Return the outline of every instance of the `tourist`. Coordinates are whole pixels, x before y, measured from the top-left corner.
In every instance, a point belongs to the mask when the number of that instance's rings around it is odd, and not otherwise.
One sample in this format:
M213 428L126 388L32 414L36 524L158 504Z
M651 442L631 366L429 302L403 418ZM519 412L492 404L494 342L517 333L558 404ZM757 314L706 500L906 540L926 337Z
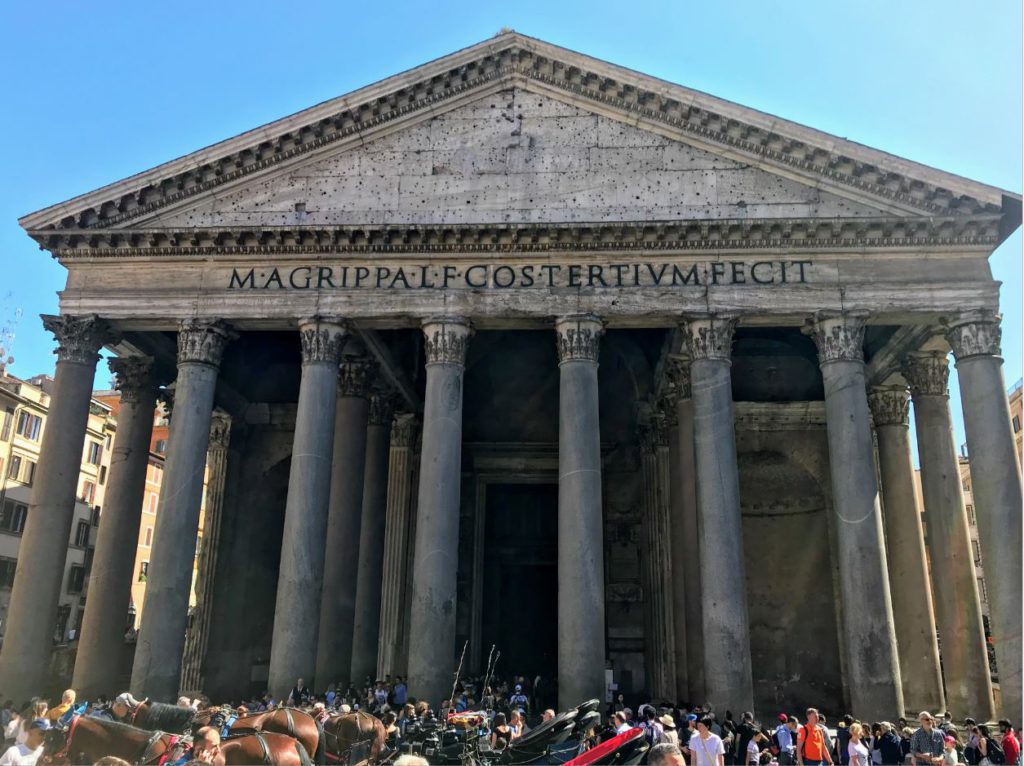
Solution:
M310 690L306 687L302 678L298 678L295 686L290 693L287 699L286 705L296 707L307 705L311 695Z
M424 758L420 756L409 754L403 754L396 759L393 766L430 766L429 762Z
M666 742L655 746L649 750L646 763L650 766L686 766L686 761L682 752L678 745L670 742Z
M747 711L741 714L741 721L734 734L735 740L733 747L734 762L738 763L746 761L748 743L752 740L759 729L754 723L754 717L752 712Z
M984 724L977 725L979 753L981 757L979 761L980 766L988 766L991 764L1001 764L1005 763L1005 754L1001 747L991 736L988 726Z
M697 720L697 732L691 737L688 749L692 760L692 766L725 766L725 748L722 739L710 730L714 720L710 715L706 715Z
M914 733L911 740L911 761L914 766L940 765L944 757L945 748L944 735L934 725L934 717L929 713L923 710L918 717L920 727Z
M745 756L745 766L758 766L760 762L762 750L768 739L767 735L760 729L755 729L754 733L747 742L744 748Z
M819 723L820 716L816 708L808 708L806 712L807 721L798 731L796 754L797 763L801 766L819 766L824 763L833 764L832 758L830 753L831 743L827 737L827 733L823 732L824 726Z
M892 725L888 722L880 722L881 735L879 741L880 763L886 766L894 766L902 763L903 757L900 737L894 731Z
M214 727L206 726L201 728L195 733L191 755L191 763L202 764L212 764L223 763L220 750L221 740L220 734Z
M408 688L403 678L399 676L396 676L393 691L392 700L394 707L399 707L405 705L408 700Z
M956 746L957 743L956 738L947 734L944 738L945 749L942 762L944 766L957 766L959 763L959 758Z
M780 713L779 717L780 723L775 732L776 743L779 750L778 759L779 766L792 766L796 763L795 756L797 721L795 717Z
M508 726L505 714L500 712L495 715L494 724L491 734L490 741L490 745L493 750L502 751L506 749L514 737L511 728Z
M680 742L679 735L674 718L671 714L666 713L658 719L662 725L665 739L665 743L679 746Z
M1019 763L1021 751L1020 743L1015 730L1010 721L1006 719L1002 719L998 723L1002 737L1001 742L1002 749L1005 757L1005 763L1011 766Z
M862 724L858 722L853 722L848 728L848 742L847 746L848 762L851 766L870 766L871 760L870 750L863 740L865 732Z
M509 726L513 733L513 740L520 738L526 733L527 729L523 715L519 710L515 709L511 711L509 719Z
M46 717L51 723L55 723L73 708L76 698L76 692L72 689L68 689L63 692L60 704L52 708L47 712Z
M529 702L527 695L523 692L523 688L521 684L516 684L513 695L509 699L509 703L510 707L518 709L524 712L528 712Z
M840 766L846 766L849 762L849 755L848 746L850 739L850 728L854 722L853 717L849 714L845 714L837 725L836 736L837 759Z
M657 715L655 709L650 705L643 705L639 710L641 720L638 727L644 731L644 737L650 747L653 747L664 742L664 730L661 724L657 719Z
M44 732L50 728L50 722L44 718L39 718L29 723L24 740L13 745L6 750L0 758L0 766L34 766L43 753Z
M542 714L542 723L552 720L556 715L554 709L546 709Z
M4 728L4 739L7 746L14 744L16 737L21 729L21 723L23 715L12 709L9 721Z
M901 757L900 764L906 763L906 762L910 755L910 750L911 742L914 730L908 726L903 726L900 731Z
M632 728L628 722L625 713L622 711L617 711L613 717L613 724L615 728L615 734L620 735L626 733Z
M397 749L401 735L401 731L397 725L397 717L391 710L383 714L381 721L385 728L385 732L386 736L385 741L386 746L389 750L393 750Z
M977 723L972 717L967 717L964 722L967 733L964 752L967 763L973 766L977 766L980 760L980 753L978 745L978 736Z

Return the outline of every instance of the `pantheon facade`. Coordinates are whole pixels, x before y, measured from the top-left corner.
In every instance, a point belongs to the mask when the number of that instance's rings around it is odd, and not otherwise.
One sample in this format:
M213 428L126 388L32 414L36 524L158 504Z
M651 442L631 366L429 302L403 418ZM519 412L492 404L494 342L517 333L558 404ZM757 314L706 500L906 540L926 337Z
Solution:
M184 688L227 700L267 688L283 696L299 676L314 686L407 674L411 695L437 703L449 696L456 667L480 673L500 651L497 672L547 677L562 707L605 694L609 676L620 690L767 714L808 704L877 721L910 709L949 709L957 716L1021 718L1021 479L1008 414L1000 354L999 290L987 258L1020 225L1022 197L511 32L21 219L25 231L68 270L58 315L42 317L57 339L56 386L16 574L0 665L0 690L21 700L44 685L91 389L100 348L111 349L122 403L74 677L82 694L116 693L110 646L122 638L155 400L171 403L170 440L130 690L168 701ZM947 380L951 363L958 369L999 678L994 690L952 431ZM196 610L188 607L205 465L211 472ZM915 497L908 411L914 409L924 508Z

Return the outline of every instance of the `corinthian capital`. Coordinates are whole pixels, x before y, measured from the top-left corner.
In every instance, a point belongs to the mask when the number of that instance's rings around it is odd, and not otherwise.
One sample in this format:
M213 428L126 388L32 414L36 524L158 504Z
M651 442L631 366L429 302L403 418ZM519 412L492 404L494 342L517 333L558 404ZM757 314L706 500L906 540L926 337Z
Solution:
M443 364L464 365L469 338L473 332L469 321L460 317L439 317L424 320L422 326L425 342L426 365Z
M596 363L598 359L600 338L604 331L602 322L595 316L584 314L578 314L558 318L555 323L557 349L560 363L571 361L588 361Z
M108 366L115 376L115 388L121 393L121 403L132 404L139 402L140 394L148 388L155 388L156 384L153 375L153 368L154 358L146 356L128 356L108 359Z
M369 396L370 387L376 375L377 365L374 361L365 356L345 356L339 365L338 386L338 391L341 396L365 398Z
M215 367L219 367L224 349L229 342L237 337L227 324L220 320L198 319L190 319L180 322L178 334L178 364L191 363L203 364Z
M209 446L211 450L216 449L227 449L230 441L231 423L232 423L230 415L220 410L215 410L212 414L211 421Z
M683 357L670 355L667 359L666 371L672 397L680 399L690 399L692 395L690 359Z
M389 426L392 424L395 400L393 394L388 392L374 391L369 398L369 424L377 426Z
M978 310L964 313L956 317L942 320L947 327L945 338L951 347L957 361L970 357L984 355L1001 356L1001 316L990 311Z
M908 426L909 395L906 386L891 385L889 386L879 386L871 388L868 395L868 402L874 423L876 427L892 425Z
M316 317L302 320L299 325L303 364L320 363L338 364L346 339L347 329L343 322L338 320Z
M418 429L418 422L416 416L410 413L397 413L393 423L391 435L391 447L408 448L413 446L415 442Z
M948 386L949 366L946 352L939 351L911 352L904 360L902 372L910 387L913 397L935 395L944 396L948 395Z
M705 315L685 318L681 326L687 349L691 360L707 360L730 361L733 337L738 318L730 315Z
M113 338L108 324L96 315L76 316L58 315L41 315L44 328L55 336L59 346L54 352L57 356L59 362L67 362L90 365L95 365L99 358L98 353L100 348Z
M820 364L841 361L864 362L863 345L867 314L861 312L818 312L810 325L804 328L804 332L812 337L816 345Z

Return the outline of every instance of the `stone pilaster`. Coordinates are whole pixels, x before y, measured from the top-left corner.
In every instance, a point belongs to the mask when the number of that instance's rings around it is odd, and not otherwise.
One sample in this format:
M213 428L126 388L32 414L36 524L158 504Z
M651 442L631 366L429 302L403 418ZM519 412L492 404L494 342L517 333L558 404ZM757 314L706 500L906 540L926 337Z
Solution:
M102 513L90 579L90 594L87 600L77 653L72 686L85 698L111 688L119 679L119 654L111 649L123 641L124 626L131 599L131 587L139 534L157 388L152 371L153 359L149 357L123 357L109 360L108 364L115 377L115 387L121 392L120 405Z
M366 454L370 386L377 374L377 365L363 354L350 354L347 350L338 370L338 378L328 522L325 551L324 582L331 585L322 589L316 670L320 690L333 682L340 683L348 680L351 667L359 550L359 546Z
M215 610L213 592L223 514L224 496L231 428L231 417L225 413L217 411L212 416L207 462L207 482L203 536L195 587L197 601L186 639L181 685L184 690L199 693L205 690L205 663L211 623Z
M824 384L830 467L836 519L838 563L846 653L845 672L848 676L852 708L867 719L881 720L893 710L903 710L902 682L895 649L896 641L880 507L864 371L863 348L865 317L857 313L819 313L807 330L816 343ZM863 611L852 606L863 602L865 592L873 595L872 620L863 620Z
M990 719L993 713L993 701L979 594L957 456L948 401L948 361L945 351L911 353L905 360L903 374L910 386L914 408L924 505L928 522L928 545L932 552L934 593L942 594L935 604L945 679L947 708L957 717L969 716Z
M558 638L559 708L565 709L592 698L604 699L605 612L601 462L597 372L600 336L604 333L602 323L595 316L571 315L556 320L555 326L560 375L559 436L558 588L560 593L571 593L575 596L558 609Z
M423 322L426 359L426 384L423 415L422 454L420 466L410 631L416 638L410 642L408 668L410 694L437 707L450 692L455 660L455 615L461 468L463 385L465 359L471 328L467 320L455 317L430 318Z
M920 514L915 491L908 423L909 394L905 386L892 385L872 388L868 399L877 437L888 569L905 705L912 710L946 710L940 666L931 586L928 579L928 569Z
M670 450L672 466L672 522L673 596L677 650L677 700L705 700L704 677L703 632L697 488L694 446L694 421L689 358L671 357L667 368L673 394L672 405L675 411L674 426L670 435ZM685 655L680 655L679 644L684 646Z
M407 625L408 593L407 587L411 500L412 452L418 427L416 417L408 412L396 415L392 428L388 471L384 559L381 602L380 635L377 677L401 675L404 671L403 655Z
M175 385L175 404L170 430L140 632L133 667L131 689L137 694L163 700L175 699L179 690L192 578L192 569L203 490L203 479L210 433L214 394L222 353L235 334L223 323L216 320L185 320L178 328L178 370Z
M975 311L948 320L946 338L952 348L956 360L970 464L973 495L985 568L991 631L997 659L1001 696L1001 716L1016 722L1024 715L1022 707L1022 645L1020 608L1022 600L1022 493L1020 465L1015 448L1002 369L1000 317L990 312Z
M730 368L732 340L737 321L736 317L711 315L689 318L682 327L690 360L695 452L698 493L700 549L714 555L701 555L703 638L706 697L722 709L753 710L753 690L743 549L735 542L742 539L738 474Z
M301 321L299 331L302 348L302 371L285 513L280 571L277 590L268 684L272 693L280 699L284 699L299 677L314 684L325 554L337 391L338 367L347 332L343 323L336 319L314 318Z
M388 485L388 465L394 400L390 392L376 391L370 397L363 499L361 511L360 539L351 670L350 679L359 684L368 677L374 680L378 662L379 634Z

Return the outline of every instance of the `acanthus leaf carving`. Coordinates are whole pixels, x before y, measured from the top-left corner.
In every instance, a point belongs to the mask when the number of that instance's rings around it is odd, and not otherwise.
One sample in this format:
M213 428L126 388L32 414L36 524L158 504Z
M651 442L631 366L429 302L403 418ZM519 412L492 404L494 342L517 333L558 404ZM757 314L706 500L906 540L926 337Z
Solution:
M862 312L818 312L810 324L804 327L804 332L812 337L816 345L820 364L841 361L864 362L863 348L866 325L866 315Z
M98 352L102 346L113 340L114 336L107 322L94 315L79 316L61 315L41 315L44 328L55 336L59 346L54 350L59 362L66 362L89 365L95 365L99 358Z
M868 403L875 427L894 425L908 426L909 404L909 395L906 386L879 386L871 389L868 394Z
M902 375L909 385L912 396L947 396L949 371L948 356L946 352L939 351L912 352L905 357L902 369Z
M944 320L947 329L945 337L950 346L957 361L976 356L1001 356L1001 315L986 311L966 312L958 317Z
M301 321L299 327L303 364L321 363L338 364L347 338L347 329L343 322L318 318L312 318Z
M219 367L224 350L229 342L237 337L226 323L218 319L187 319L180 322L178 334L178 364L196 363Z
M587 361L597 363L599 354L600 338L604 332L602 323L598 318L591 315L572 315L559 318L556 322L556 334L557 350L560 364L571 361Z
M730 361L734 333L739 317L728 315L707 315L709 316L687 317L681 327L691 361L704 360Z
M378 366L374 361L364 356L353 356L351 357L343 357L339 365L338 384L338 391L340 396L365 398L369 396L370 388L376 376Z
M469 338L472 333L472 327L467 320L457 317L444 317L424 320L422 327L424 335L424 346L427 364L452 364L464 367Z
M153 374L154 358L147 356L123 356L109 359L107 363L110 370L115 376L115 389L119 391L121 396L121 402L125 404L133 404L139 401L141 393L147 388L155 388L156 384Z

